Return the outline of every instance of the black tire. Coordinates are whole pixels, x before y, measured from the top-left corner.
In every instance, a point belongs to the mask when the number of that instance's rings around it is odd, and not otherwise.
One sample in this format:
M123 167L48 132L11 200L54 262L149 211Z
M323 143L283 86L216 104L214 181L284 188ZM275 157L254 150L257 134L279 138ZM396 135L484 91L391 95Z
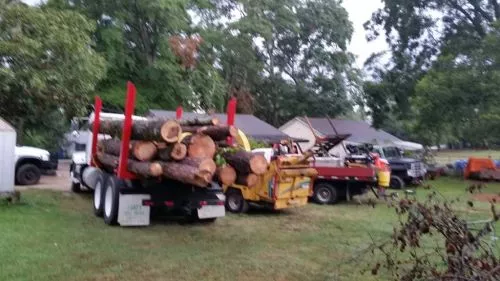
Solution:
M99 172L95 183L93 194L93 202L92 202L94 213L97 217L101 217L103 216L104 208L104 194L106 184L108 177L109 176L105 173Z
M41 175L41 171L40 170L37 166L33 164L28 163L22 165L17 168L16 175L16 180L18 184L23 185L33 185L38 183L40 179Z
M402 180L399 176L393 175L392 174L390 181L390 188L393 189L403 189L405 186L405 182L404 184L403 178Z
M78 183L72 182L71 185L71 191L75 193L81 193L82 191L80 183Z
M225 206L228 211L234 213L245 213L249 210L249 205L242 195L241 191L233 188L230 188L226 193L226 195Z
M122 182L117 177L113 175L108 177L106 181L105 187L103 207L103 211L104 222L109 225L117 225L119 203L119 199L120 187L122 186Z
M320 183L314 187L314 189L313 198L316 203L324 205L327 204L337 203L339 200L337 189L331 185L327 183Z

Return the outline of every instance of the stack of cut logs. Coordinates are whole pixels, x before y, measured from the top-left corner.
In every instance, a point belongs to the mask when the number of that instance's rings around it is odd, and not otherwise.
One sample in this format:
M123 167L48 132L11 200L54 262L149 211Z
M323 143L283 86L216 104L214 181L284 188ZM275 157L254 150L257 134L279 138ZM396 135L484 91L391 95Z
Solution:
M213 118L180 121L159 119L151 119L133 122L127 167L129 171L142 178L164 177L200 187L206 187L214 180L225 185L240 184L248 186L255 186L258 182L259 176L267 170L268 164L264 156L241 150L228 146L226 141L228 137L237 137L238 131L234 126L221 125L217 119ZM99 132L112 137L98 142L96 159L102 168L111 172L118 167L119 158L121 147L121 141L117 138L122 135L123 121L119 120L101 120ZM218 168L215 162L216 155L220 156L225 160Z

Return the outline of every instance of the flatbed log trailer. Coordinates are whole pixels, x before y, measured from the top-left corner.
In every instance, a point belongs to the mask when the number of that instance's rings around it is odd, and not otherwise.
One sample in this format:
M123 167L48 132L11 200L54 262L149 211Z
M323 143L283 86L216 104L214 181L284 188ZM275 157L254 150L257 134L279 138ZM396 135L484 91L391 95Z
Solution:
M107 137L98 133L101 119L102 102L100 98L96 96L93 116L89 120L92 126L85 154L74 157L70 169L73 190L77 190L73 186L83 186L93 191L93 207L95 216L104 217L104 222L109 225L134 226L145 226L150 224L150 213L157 210L184 217L188 221L214 222L216 218L225 216L225 197L221 187L214 181L205 188L195 186L164 178L143 179L127 170L127 162L131 137L132 120L143 120L143 117L133 116L136 92L135 86L128 81L124 115L104 113L102 117L113 119L124 119L118 168L114 170L107 170L101 167L96 159L97 147L98 140ZM228 109L228 114L235 114L236 106L235 100ZM181 119L182 109L177 110L177 119ZM235 118L228 118L229 121Z

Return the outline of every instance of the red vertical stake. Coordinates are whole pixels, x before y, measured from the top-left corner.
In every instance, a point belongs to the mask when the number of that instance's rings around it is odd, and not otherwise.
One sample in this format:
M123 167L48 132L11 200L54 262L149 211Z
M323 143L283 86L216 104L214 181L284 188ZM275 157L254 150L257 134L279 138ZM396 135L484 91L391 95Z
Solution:
M227 108L227 125L229 126L233 126L235 121L236 109L237 105L237 101L235 97L233 97L229 100ZM228 137L227 139L227 143L230 145L234 144L233 143L233 141L232 137Z
M96 167L95 161L94 160L96 156L97 148L98 137L100 125L100 115L102 108L102 101L99 96L95 96L94 114L94 118L92 132L93 133L92 138L91 155L90 164L92 167Z
M120 155L118 169L118 177L122 179L129 179L134 177L133 174L129 173L127 168L127 164L129 156L129 149L132 127L132 116L134 112L136 93L136 89L134 84L130 82L127 82L127 92L125 108L125 116L123 128Z
M176 119L179 120L181 119L183 114L183 110L182 106L178 106L176 110Z

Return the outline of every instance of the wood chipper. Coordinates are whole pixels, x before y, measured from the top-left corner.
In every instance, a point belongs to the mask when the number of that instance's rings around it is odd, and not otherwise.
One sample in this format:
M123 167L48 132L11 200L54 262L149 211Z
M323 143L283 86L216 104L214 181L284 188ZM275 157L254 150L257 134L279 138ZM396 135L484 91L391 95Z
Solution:
M317 174L316 170L309 167L308 160L312 155L312 153L301 155L289 155L279 152L279 150L271 148L262 148L251 151L253 155L262 155L266 160L268 165L266 170L261 175L249 174L242 178L236 164L230 161L229 165L234 168L236 175L235 183L228 185L223 183L223 189L226 195L226 209L231 212L236 213L246 212L249 208L249 203L269 207L275 210L279 210L294 207L298 207L306 205L312 193L313 184ZM239 135L237 142L240 144L248 143L244 135ZM245 147L249 151L249 147Z

